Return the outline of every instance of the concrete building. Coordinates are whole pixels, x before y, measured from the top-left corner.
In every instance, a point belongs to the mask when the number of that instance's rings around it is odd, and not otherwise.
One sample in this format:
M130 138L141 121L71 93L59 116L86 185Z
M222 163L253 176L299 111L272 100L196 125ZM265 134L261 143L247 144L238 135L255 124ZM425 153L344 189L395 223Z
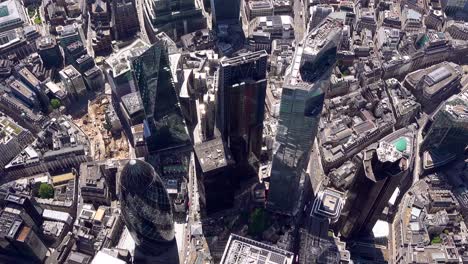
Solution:
M98 205L109 205L111 197L107 181L110 179L106 179L105 171L105 164L95 163L84 163L80 165L80 184L81 196L84 203L88 203Z
M415 97L404 87L395 79L394 78L386 80L386 85L392 105L393 112L396 120L395 127L400 128L406 127L415 121L417 116L421 110L421 105L417 102Z
M157 40L156 35L161 32L164 32L171 37L175 39L179 39L183 35L202 29L206 27L206 20L203 16L201 9L195 7L194 0L145 0L144 5L144 9L145 27L151 42L153 43Z
M196 157L196 166L199 177L198 183L199 181L200 207L205 208L208 214L231 207L234 201L234 197L235 183L232 178L233 176L231 172L234 162L229 150L226 147L222 139L218 138L201 143L194 146Z
M317 5L310 7L310 18L308 22L308 26L309 31L313 29L319 25L329 14L333 12L333 7L329 5Z
M312 209L311 214L317 217L321 217L327 219L329 219L330 223L334 223L338 221L338 220L341 215L341 211L344 205L344 200L343 198L344 194L333 189L327 188L326 190L320 191L314 201Z
M425 30L423 23L423 18L422 14L415 10L410 8L405 7L402 12L402 29L407 32L420 32L420 31L424 32Z
M56 30L58 35L57 40L59 44L62 48L64 48L70 44L77 41L81 41L83 43L87 42L86 41L86 37L85 39L83 31L82 26L76 23L74 23L69 25L63 26L57 26Z
M70 65L65 68L59 72L60 77L63 85L68 94L73 96L76 99L78 99L86 93L86 87L83 79L81 74L76 70L76 68L71 65Z
M120 107L124 118L124 122L128 127L143 123L144 117L145 119L145 114L142 100L139 92L135 92L124 95L121 99Z
M136 57L137 57L150 47L148 44L139 39L138 39L126 47L121 49L115 53L112 54L106 61L106 65L109 67L106 72L107 79L111 87L114 100L119 102L121 97L129 93L138 91L133 74L131 70L131 60Z
M468 40L468 23L464 22L455 21L451 20L452 21L448 21L446 27L445 25L446 30L450 35L452 38L457 39L464 40Z
M271 53L271 44L273 40L278 39L294 39L294 23L293 19L289 16L261 16L257 17L250 22L249 29L249 45L253 46L255 51L264 50Z
M233 234L231 234L228 241L221 260L220 264L236 264L247 263L258 264L262 263L271 264L275 263L292 264L294 260L294 254L291 252L259 242Z
M35 93L22 82L19 81L13 78L9 84L9 86L14 96L19 99L23 102L29 107L33 109L35 108L37 109L39 105L39 101Z
M135 35L139 28L138 13L137 15L135 0L120 0L118 1L112 1L111 6L111 11L112 15L111 20L111 26L113 33L114 39L120 40L129 38Z
M26 16L25 11L19 0L8 0L0 3L0 33L9 30L20 27L26 22Z
M377 144L372 145L364 151L363 164L363 173L359 175L354 184L349 190L347 204L343 211L347 215L346 219L339 219L342 224L340 233L347 238L354 236L369 234L382 213L384 208L388 206L390 198L393 194L396 188L399 187L404 190L410 186L412 166L414 159L414 132L404 127L385 137Z
M462 71L460 66L456 64L447 62L444 62L425 69L419 70L411 73L406 76L404 84L416 97L426 111L431 112L443 101L460 90L461 84Z
M271 0L254 0L246 2L245 7L245 11L247 18L248 21L250 21L257 17L264 16L273 16L273 4Z

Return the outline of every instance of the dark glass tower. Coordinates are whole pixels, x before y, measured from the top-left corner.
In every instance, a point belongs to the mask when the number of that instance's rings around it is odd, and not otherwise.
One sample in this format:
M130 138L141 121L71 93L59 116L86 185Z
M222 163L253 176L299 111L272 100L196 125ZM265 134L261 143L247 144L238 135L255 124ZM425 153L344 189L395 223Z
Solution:
M453 96L443 103L437 111L430 118L423 131L424 135L424 139L421 145L421 150L424 151L435 149L457 154L464 151L468 143L468 91Z
M174 232L173 215L171 205L168 194L160 178L151 165L143 161L137 160L131 160L123 169L121 173L120 186L120 198L122 213L124 221L139 249L146 254L153 255L163 254L167 249L173 246L174 240Z
M221 24L239 24L240 12L240 0L211 0L212 13L213 25L215 26Z
M218 108L217 125L233 154L236 162L240 162L243 158L247 158L250 153L254 153L258 158L261 150L264 115L264 105L267 85L266 76L267 59L268 55L265 51L259 51L220 61L222 62L218 72Z
M293 60L284 81L280 105L278 125L275 145L273 149L272 167L270 177L270 186L267 206L272 211L288 215L294 215L300 210L307 173L311 150L317 133L325 96L324 92L330 84L330 76L336 60L336 52L342 33L343 22L336 19L328 18L307 35L302 43L297 46Z
M145 111L146 118L145 123L148 146L150 152L153 153L158 151L186 146L190 143L190 139L180 107L174 86L170 69L168 52L166 46L162 41L158 41L133 61L133 66L135 78L141 95Z

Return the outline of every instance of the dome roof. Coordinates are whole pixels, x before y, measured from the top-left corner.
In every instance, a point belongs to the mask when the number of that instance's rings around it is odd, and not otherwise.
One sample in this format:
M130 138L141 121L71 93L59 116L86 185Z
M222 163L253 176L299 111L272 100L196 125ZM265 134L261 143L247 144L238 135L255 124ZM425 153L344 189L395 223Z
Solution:
M123 189L130 192L144 192L148 188L154 183L154 181L162 182L160 178L154 170L154 168L150 164L140 160L130 160L127 164L123 169L121 175L122 175L120 184Z
M143 161L137 160L131 160L123 169L121 173L120 184L120 199L123 218L137 245L143 247L153 248L155 244L173 241L174 237L174 230L172 210L170 199L161 179L151 165Z

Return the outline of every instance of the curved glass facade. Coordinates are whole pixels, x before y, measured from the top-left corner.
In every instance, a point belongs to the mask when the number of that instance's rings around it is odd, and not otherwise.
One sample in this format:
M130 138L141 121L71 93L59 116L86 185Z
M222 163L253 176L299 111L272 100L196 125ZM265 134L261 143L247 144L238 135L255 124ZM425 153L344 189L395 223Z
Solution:
M165 188L159 176L150 164L139 160L131 160L122 170L120 182L120 199L123 217L127 227L138 246L145 251L149 252L153 252L162 246L159 245L174 241L174 229L172 209L169 197Z

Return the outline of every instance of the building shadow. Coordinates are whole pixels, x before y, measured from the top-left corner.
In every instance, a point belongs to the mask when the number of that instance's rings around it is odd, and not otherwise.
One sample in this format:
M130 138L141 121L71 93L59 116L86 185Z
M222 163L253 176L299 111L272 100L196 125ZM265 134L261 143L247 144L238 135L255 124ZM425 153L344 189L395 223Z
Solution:
M175 239L168 244L160 245L161 246L155 245L154 249L149 252L148 253L148 249L143 249L137 246L135 249L134 259L133 263L138 264L180 264L179 258L178 247Z

